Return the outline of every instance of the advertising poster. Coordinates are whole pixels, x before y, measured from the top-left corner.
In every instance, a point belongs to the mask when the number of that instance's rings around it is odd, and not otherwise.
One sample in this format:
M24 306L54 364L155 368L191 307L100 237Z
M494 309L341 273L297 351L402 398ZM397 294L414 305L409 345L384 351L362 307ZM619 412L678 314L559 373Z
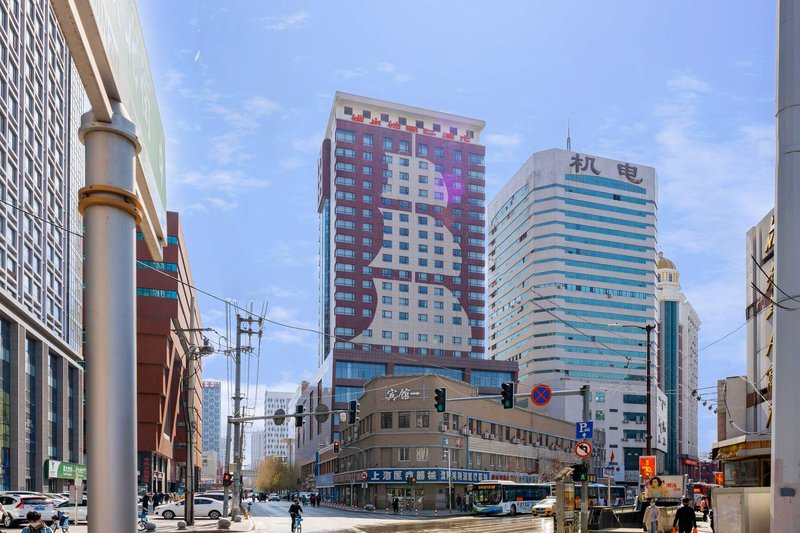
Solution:
M670 500L680 500L684 493L683 476L654 476L645 482L644 489L645 498L649 499L654 498Z

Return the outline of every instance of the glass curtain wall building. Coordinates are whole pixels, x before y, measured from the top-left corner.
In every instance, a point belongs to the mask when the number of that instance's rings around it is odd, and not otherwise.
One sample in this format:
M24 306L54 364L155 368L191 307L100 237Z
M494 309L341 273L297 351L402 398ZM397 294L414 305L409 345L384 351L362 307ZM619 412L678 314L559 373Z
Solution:
M0 490L62 490L66 482L48 479L43 472L44 461L50 458L82 463L83 455L83 371L81 366L83 318L82 220L77 210L77 195L84 182L84 149L77 137L85 94L48 0L11 0L0 3L0 200L0 311L0 338L2 345L0 376Z
M488 351L491 358L518 362L520 381L528 384L545 383L556 389L576 389L588 383L593 391L591 412L597 426L607 432L606 462L618 481L638 479L638 457L644 450L646 347L644 325L653 324L656 316L655 277L657 202L656 173L651 167L563 150L553 149L533 154L489 204L488 251ZM554 398L548 406L549 413L559 419L580 421L582 404L579 396Z

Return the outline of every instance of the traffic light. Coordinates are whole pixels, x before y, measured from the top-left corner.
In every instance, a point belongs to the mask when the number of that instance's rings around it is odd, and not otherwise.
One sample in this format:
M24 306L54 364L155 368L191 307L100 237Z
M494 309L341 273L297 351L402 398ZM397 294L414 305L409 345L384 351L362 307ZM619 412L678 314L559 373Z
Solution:
M574 482L579 482L588 481L588 475L587 468L586 464L582 463L577 463L573 465L572 478Z
M414 476L410 475L408 475L406 480L408 485L412 486L416 484L416 479Z
M304 411L304 406L302 405L298 405L296 406L296 410L295 423L296 427L301 427L303 424L303 416L298 416L296 415L301 415Z
M514 398L515 392L515 386L514 382L505 382L501 384L502 393L501 391L501 400L502 406L506 409L513 408L515 402Z
M445 412L446 408L446 397L447 395L446 388L435 388L435 408L437 412L441 413Z
M336 440L338 441L334 441L333 446L333 453L335 454L339 454L340 452L340 441Z
M349 402L348 417L348 424L354 424L359 420L360 405L358 401L353 400Z
M232 483L233 478L232 473L226 471L223 475L223 486L227 487L231 485Z

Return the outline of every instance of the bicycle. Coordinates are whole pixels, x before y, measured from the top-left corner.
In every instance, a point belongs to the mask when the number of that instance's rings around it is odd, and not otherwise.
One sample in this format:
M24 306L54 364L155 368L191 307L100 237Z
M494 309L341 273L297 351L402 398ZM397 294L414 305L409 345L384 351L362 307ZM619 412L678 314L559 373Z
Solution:
M145 531L148 523L149 523L148 515L146 511L138 515L138 521L137 525L138 531Z
M293 527L293 532L296 533L302 533L302 523L303 519L300 515L296 515L294 518Z
M58 511L56 520L52 523L52 532L57 533L60 531L64 533L68 533L70 525L69 520L69 515L68 515L60 511Z

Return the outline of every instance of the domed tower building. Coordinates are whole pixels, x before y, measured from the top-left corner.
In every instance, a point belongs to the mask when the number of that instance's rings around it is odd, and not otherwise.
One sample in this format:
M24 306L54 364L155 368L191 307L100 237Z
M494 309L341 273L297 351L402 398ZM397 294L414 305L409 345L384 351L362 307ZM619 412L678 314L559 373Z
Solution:
M657 275L656 294L658 301L658 360L657 371L658 387L665 392L667 401L666 450L664 469L667 474L688 474L690 478L698 479L698 404L691 392L697 388L698 358L698 337L700 321L694 309L682 292L679 280L680 274L675 264L659 251L656 263Z

